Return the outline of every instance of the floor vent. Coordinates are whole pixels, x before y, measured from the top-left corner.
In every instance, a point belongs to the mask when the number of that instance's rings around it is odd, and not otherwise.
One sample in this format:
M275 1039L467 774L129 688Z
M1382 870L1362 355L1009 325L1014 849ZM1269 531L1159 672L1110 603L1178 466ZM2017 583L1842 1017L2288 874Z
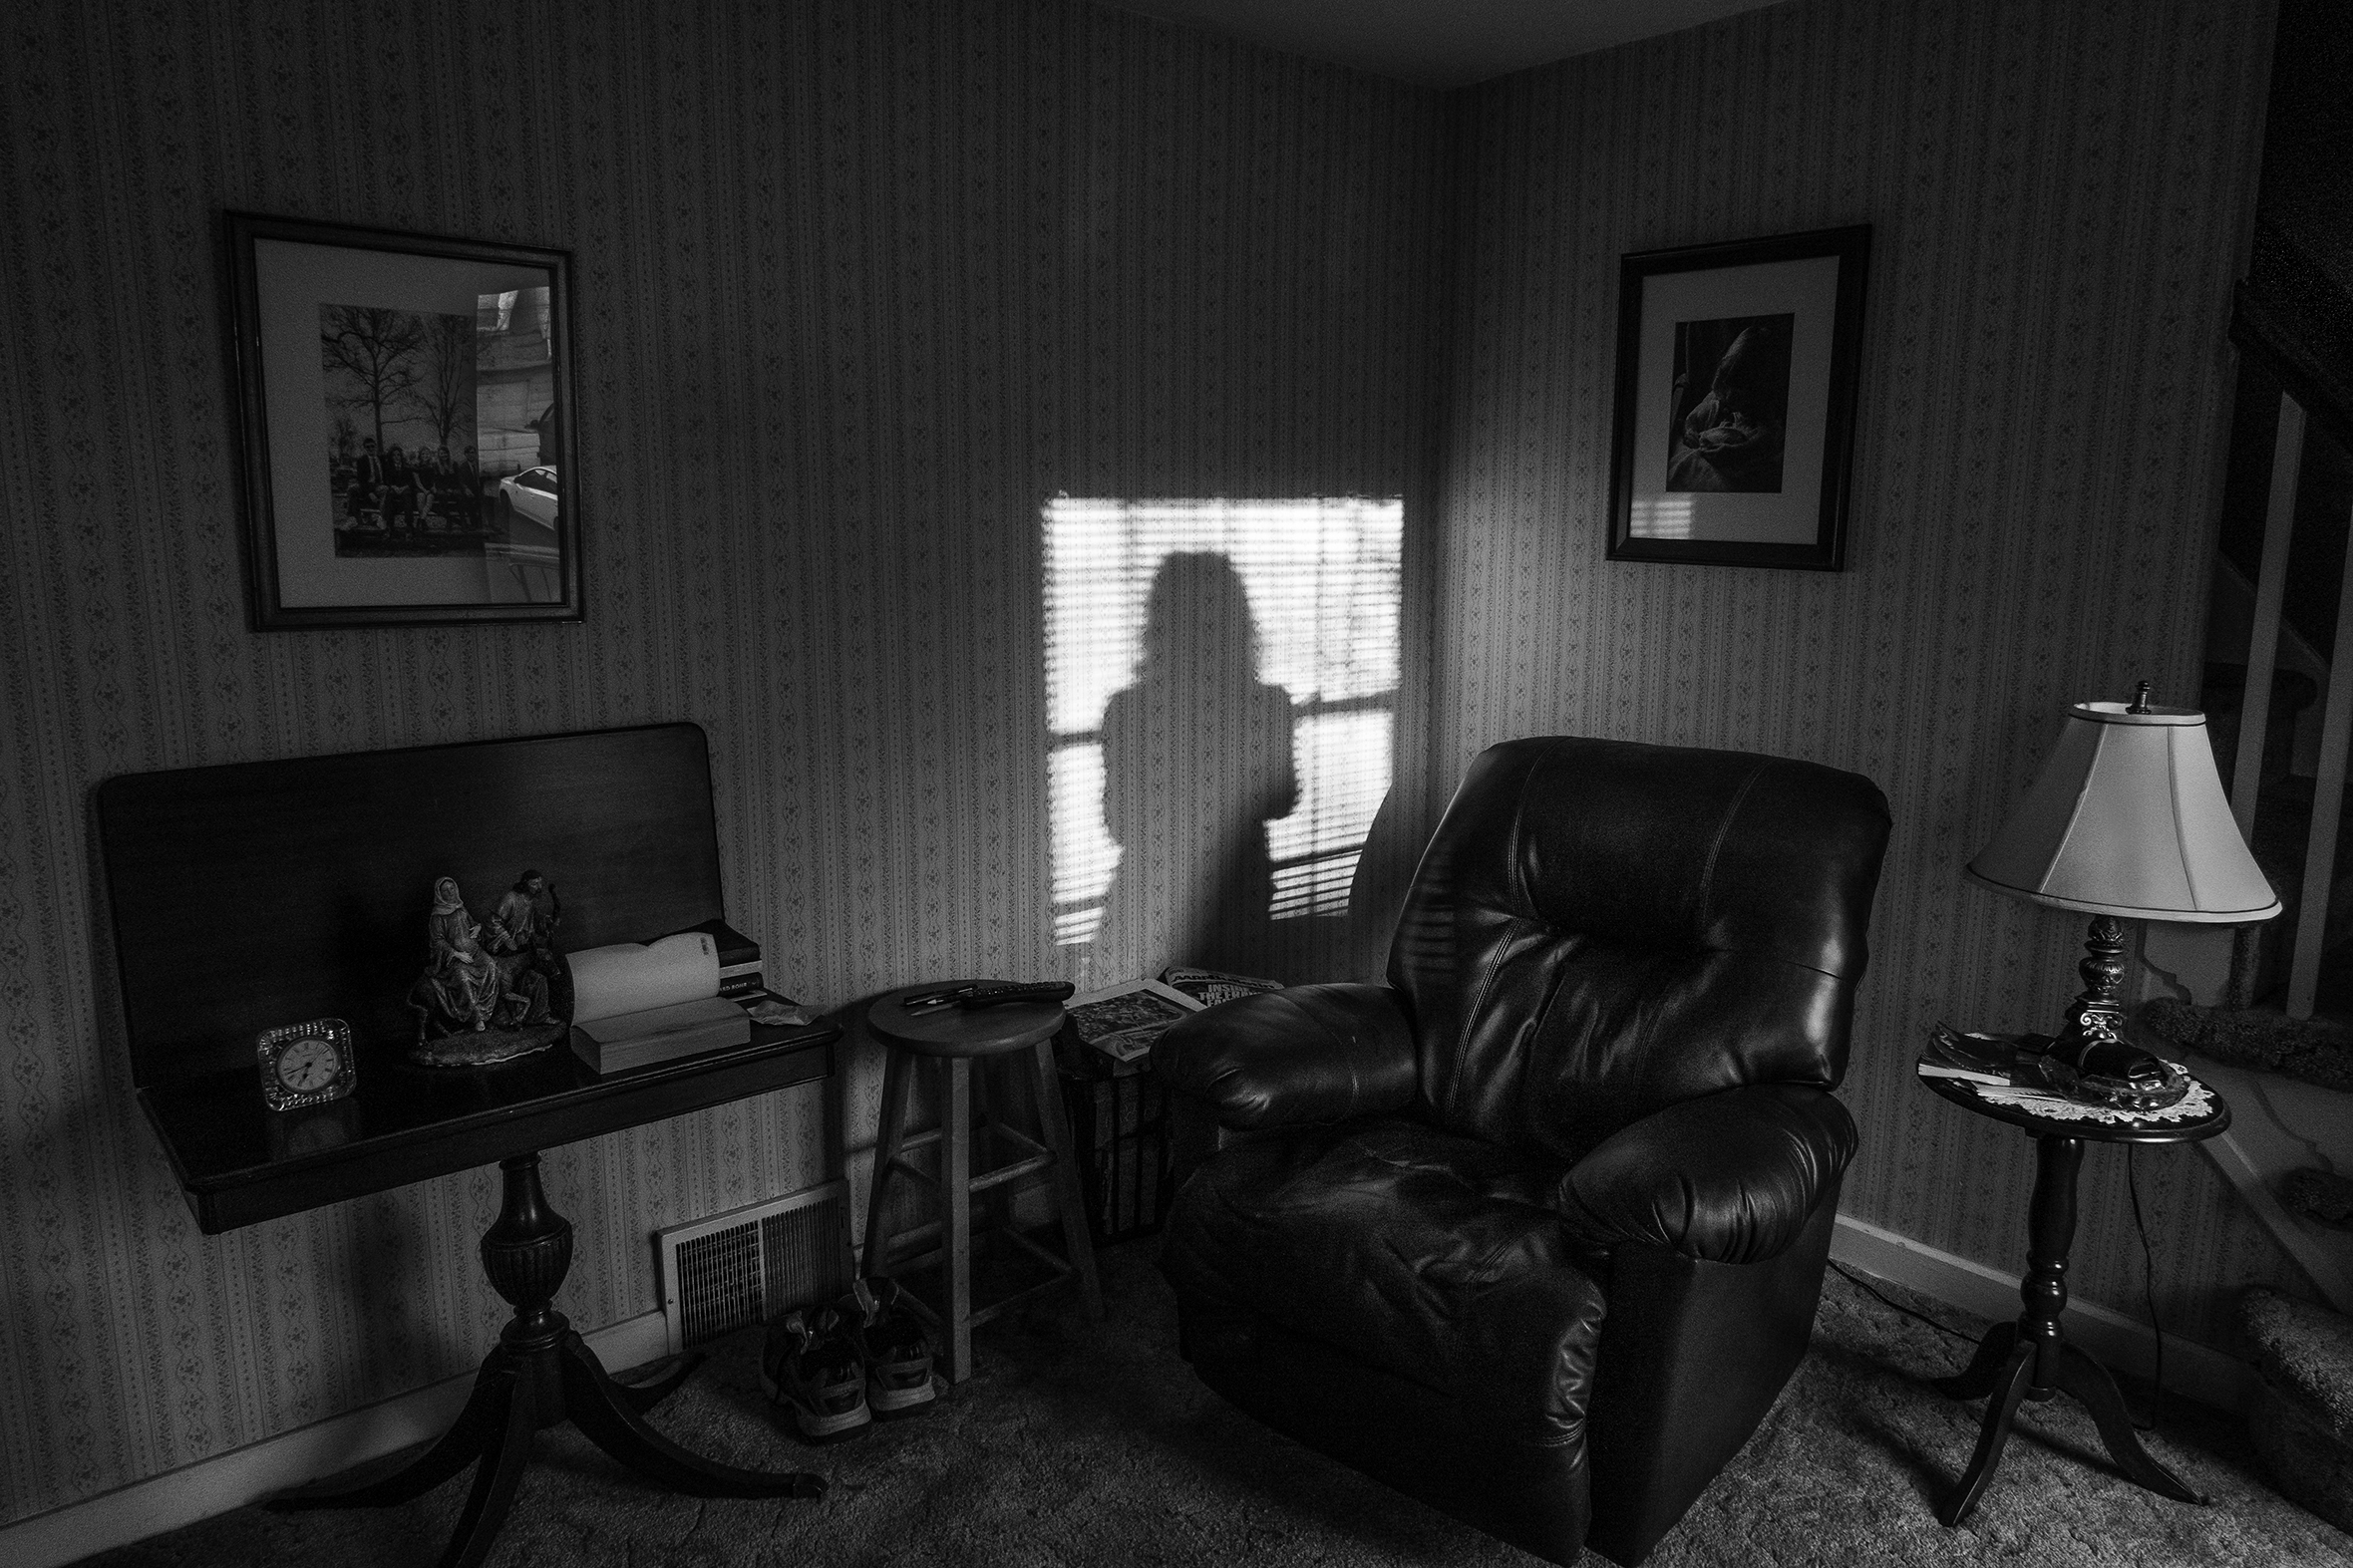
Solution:
M850 1288L846 1182L838 1179L780 1198L766 1200L657 1233L669 1350L673 1353L799 1307L832 1300Z

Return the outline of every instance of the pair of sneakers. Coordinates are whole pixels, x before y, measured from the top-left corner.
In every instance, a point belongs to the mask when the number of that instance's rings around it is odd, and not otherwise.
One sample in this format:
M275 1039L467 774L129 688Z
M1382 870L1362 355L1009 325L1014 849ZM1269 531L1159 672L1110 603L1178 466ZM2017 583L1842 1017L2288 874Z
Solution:
M894 1280L879 1276L854 1281L851 1292L835 1305L794 1310L770 1323L762 1357L762 1387L772 1401L790 1408L802 1436L812 1441L840 1437L863 1427L877 1414L886 1418L915 1411L933 1401L932 1352L922 1325L907 1307Z

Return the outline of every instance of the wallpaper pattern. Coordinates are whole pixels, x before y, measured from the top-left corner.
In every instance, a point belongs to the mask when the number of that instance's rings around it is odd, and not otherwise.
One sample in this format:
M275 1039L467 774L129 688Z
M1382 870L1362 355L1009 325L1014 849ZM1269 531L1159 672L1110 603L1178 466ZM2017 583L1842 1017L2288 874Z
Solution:
M53 1507L472 1367L503 1315L473 1257L496 1187L478 1171L217 1238L200 1237L132 1099L88 842L89 786L123 771L687 718L711 733L729 901L783 987L830 1004L925 975L1065 972L1051 923L1038 508L1047 497L1406 495L1406 649L1398 774L1368 884L1396 888L1432 798L1489 740L1553 730L1778 751L1862 770L1887 788L1898 818L1849 1094L1865 1138L1849 1210L1972 1257L2014 1268L2031 1165L2022 1141L1919 1095L1905 1069L1922 1024L2040 1025L2069 987L2073 925L1965 887L1955 869L2032 775L2066 702L2148 678L2189 691L2223 418L2225 297L2252 186L2268 9L2213 0L2005 0L1983 6L1809 0L1512 78L1449 100L1062 0L629 4L624 0L140 0L104 7L35 0L11 10L0 66L0 1521ZM574 250L588 617L583 627L256 635L246 631L214 219L222 206L558 245ZM1623 251L1858 221L1875 225L1850 570L1838 576L1602 562L1616 259ZM648 1230L813 1180L826 1106L803 1092L550 1151L549 1194L582 1235L561 1308L591 1326L654 1306ZM2198 1158L2143 1156L2168 1322L2218 1339L2226 1284L2291 1274ZM2119 1159L2093 1158L2075 1277L2084 1295L2130 1307L2141 1284ZM873 1119L871 1054L848 1053L851 1142ZM1337 930L1294 976L1363 961Z
M117 772L690 718L710 732L730 912L766 945L772 982L829 1005L927 976L1060 973L1076 959L1051 940L1038 511L1047 496L1422 495L1435 358L1439 99L1064 0L779 5L555 0L161 0L100 6L36 0L10 9L0 54L0 1521L40 1511L472 1368L504 1315L474 1257L497 1187L480 1171L213 1238L200 1237L132 1097L89 846L88 790ZM587 621L579 627L254 634L246 630L215 218L226 207L570 247L576 257L579 470L565 479L586 526ZM579 1257L557 1305L588 1327L655 1307L650 1230L815 1180L823 1145L820 1098L797 1092L550 1151L549 1197L580 1229ZM871 1137L873 1064L851 1053L850 1137ZM1409 716L1400 755L1426 755Z
M1846 1094L1863 1135L1845 1210L2006 1271L2020 1268L2033 1155L2020 1135L1920 1093L1909 1070L1926 1025L2050 1030L2075 981L2083 925L1965 885L1958 870L2032 780L2069 703L2155 682L2162 701L2193 703L2232 364L2223 334L2254 182L2271 15L2233 0L2005 0L1979 6L1808 0L1522 74L1469 92L1456 107L1457 273L1443 499L1434 772L1451 777L1480 746L1514 735L1565 732L1786 754L1862 772L1887 790L1895 820ZM1848 571L1830 574L1604 561L1618 256L1625 252L1857 223L1873 225ZM2221 1344L2237 1284L2299 1277L2199 1155L2179 1148L2138 1155L2154 1236L2159 1305L2170 1327ZM2144 1284L2121 1153L2103 1148L2088 1158L2073 1281L2080 1295L2138 1313Z

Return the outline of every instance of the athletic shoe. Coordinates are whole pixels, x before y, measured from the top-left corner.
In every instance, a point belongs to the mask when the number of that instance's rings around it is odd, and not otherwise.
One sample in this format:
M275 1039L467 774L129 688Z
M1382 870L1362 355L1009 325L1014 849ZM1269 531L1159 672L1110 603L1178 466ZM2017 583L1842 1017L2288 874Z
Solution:
M796 1309L770 1323L761 1363L761 1387L773 1402L791 1407L801 1435L814 1441L838 1437L867 1425L871 1418L865 1396L864 1377L857 1348L840 1315L829 1307L812 1312Z
M884 1418L910 1412L933 1402L932 1352L924 1327L902 1299L898 1285L887 1277L854 1280L852 1290L836 1309L846 1323L867 1373L866 1401L873 1413Z

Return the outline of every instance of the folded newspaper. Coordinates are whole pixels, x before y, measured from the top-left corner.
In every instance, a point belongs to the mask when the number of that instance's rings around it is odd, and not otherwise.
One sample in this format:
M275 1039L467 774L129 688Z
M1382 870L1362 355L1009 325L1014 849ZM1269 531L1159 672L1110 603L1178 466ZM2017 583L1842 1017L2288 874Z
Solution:
M1242 997L1284 989L1283 983L1277 981L1189 967L1173 966L1161 972L1160 981L1192 998L1205 1008Z

